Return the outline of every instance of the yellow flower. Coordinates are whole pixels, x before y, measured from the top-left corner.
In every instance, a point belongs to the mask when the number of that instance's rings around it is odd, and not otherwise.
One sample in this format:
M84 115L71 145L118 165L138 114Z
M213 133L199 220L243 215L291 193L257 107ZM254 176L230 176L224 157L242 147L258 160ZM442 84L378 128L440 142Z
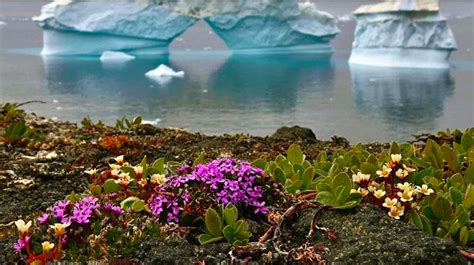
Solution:
M391 161L394 163L399 163L401 161L402 157L402 155L400 154L392 154L391 157Z
M121 172L122 171L114 169L112 170L111 171L111 175L114 176L119 176Z
M386 193L384 190L377 190L374 192L374 196L378 199L382 198Z
M398 178L402 179L402 180L408 176L408 172L404 170L400 169L398 169L395 174Z
M387 197L386 199L385 197L385 201L382 205L387 208L390 208L396 205L398 201L396 198L391 199Z
M400 219L400 217L404 215L404 206L402 206L399 204L396 205L391 207L389 212L388 215L393 218L396 219Z
M404 184L398 183L397 186L398 188L403 191L407 191L405 190L411 191L412 189L412 187L410 183L406 182L402 183Z
M150 179L152 184L156 184L163 185L167 180L165 175L159 174L154 174L152 175L151 175Z
M117 156L117 157L113 159L120 165L123 165L124 161L125 163L124 158L124 157L122 154L121 156Z
M119 175L119 179L115 181L120 185L121 185L125 186L129 184L130 182L130 177L129 173L122 173Z
M46 241L42 243L42 247L44 252L48 252L52 250L54 247L54 243L51 243L47 241Z
M95 176L97 173L97 169L91 169L89 170L83 171L90 176Z
M371 185L370 184L367 188L369 192L374 193L376 190L377 189L373 186Z
M27 234L32 224L32 222L30 221L27 223L23 222L25 221L21 219L15 222L15 224L20 234L23 235Z
M423 184L421 188L419 187L417 188L418 192L423 194L425 195L429 195L435 192L432 190L434 189L428 188L429 187L425 184Z
M382 170L377 171L376 174L380 176L378 177L382 177L386 178L389 177L390 173L391 173L392 169L385 165L384 164Z
M401 201L405 202L412 201L413 199L413 191L405 190L405 192L404 190L402 194L402 192L398 192L397 194L400 198Z
M50 226L50 227L55 230L54 231L56 235L57 236L61 236L65 233L65 229L70 225L68 224L55 223L55 224Z

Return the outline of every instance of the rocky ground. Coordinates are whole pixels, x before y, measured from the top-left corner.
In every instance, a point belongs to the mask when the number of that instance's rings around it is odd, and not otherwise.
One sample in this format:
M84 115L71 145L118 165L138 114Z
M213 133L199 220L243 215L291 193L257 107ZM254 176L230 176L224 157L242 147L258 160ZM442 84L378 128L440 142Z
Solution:
M290 144L298 143L309 158L314 158L323 150L330 153L341 148L349 148L349 142L339 136L327 141L318 140L311 130L298 127L280 129L269 137L255 137L247 135L234 135L212 136L190 133L180 129L162 129L142 124L126 130L99 126L81 126L65 122L57 122L27 114L26 123L43 136L41 141L21 147L13 147L0 142L0 248L0 262L13 262L12 244L15 240L14 221L29 214L43 210L72 192L81 193L88 186L88 179L83 172L92 166L106 167L111 158L124 154L130 162L137 163L145 155L152 160L161 157L177 161L191 161L205 151L209 159L225 155L248 160L260 158L273 159L277 154L284 153ZM410 264L415 263L432 264L436 263L461 264L466 262L458 252L454 243L428 236L411 225L390 219L385 214L370 206L363 206L349 212L322 211L320 221L323 226L332 228L337 239L327 240L328 235L315 233L314 240L321 245L320 249L304 247L291 254L298 256L316 255L309 263L321 260L349 263L397 263ZM281 237L266 241L268 246L250 246L244 251L233 249L227 244L214 244L207 246L197 246L182 239L167 241L159 239L143 243L135 258L125 262L148 263L170 263L187 264L205 259L210 264L229 259L229 254L237 262L245 262L252 253L259 253L260 262L286 263L279 256L285 247L279 243L304 246L313 214L317 210L307 206L293 215L281 227ZM390 145L376 143L364 145L367 150L377 152ZM269 228L257 223L251 226L255 235L261 235ZM302 257L301 261L309 262ZM435 136L424 135L431 138Z

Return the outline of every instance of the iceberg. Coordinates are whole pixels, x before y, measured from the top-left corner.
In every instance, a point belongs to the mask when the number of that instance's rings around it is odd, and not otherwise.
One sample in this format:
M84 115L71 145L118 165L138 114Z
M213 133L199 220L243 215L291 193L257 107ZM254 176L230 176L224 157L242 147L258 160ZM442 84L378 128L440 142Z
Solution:
M33 18L44 31L44 41L43 55L100 55L107 50L122 51L135 55L148 54L166 54L170 43L196 22L196 18L174 12L168 4L156 4L152 1L136 0L117 0L87 1L57 0L42 7L41 15Z
M6 22L0 21L0 28L2 28L6 26L7 25Z
M295 49L302 49L314 52L332 52L329 42L340 32L336 24L337 20L331 15L325 12L317 10L314 4L310 2L299 3L294 0L200 0L191 1L185 0L178 0L175 4L175 10L180 13L193 14L204 19L218 36L223 39L227 46L235 52L284 52Z
M162 64L157 68L155 69L150 71L145 74L147 77L156 81L160 84L163 85L170 82L173 77L183 78L185 74L183 70L178 72L175 71L171 68L163 64Z
M137 57L121 52L109 51L107 51L101 54L100 60L103 62L113 62L111 63L120 62L126 62L132 60L133 60Z
M449 68L449 57L452 51L457 49L456 42L445 18L440 13L438 0L386 0L385 2L361 7L354 12L357 22L352 52L349 62L355 64L388 67L429 68Z

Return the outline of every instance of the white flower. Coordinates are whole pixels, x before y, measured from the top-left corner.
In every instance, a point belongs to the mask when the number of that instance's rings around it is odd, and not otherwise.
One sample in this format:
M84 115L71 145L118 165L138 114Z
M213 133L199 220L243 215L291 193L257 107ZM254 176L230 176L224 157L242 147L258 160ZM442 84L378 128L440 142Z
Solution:
M154 174L152 175L151 175L150 179L152 184L156 184L163 185L165 182L166 184L167 179L165 175L159 174Z
M428 188L429 187L425 184L423 184L421 188L419 186L417 189L418 192L423 194L425 195L429 195L435 192L432 190L434 189Z
M377 171L376 174L380 176L380 177L384 177L385 178L389 177L389 176L391 172L393 170L385 165L384 164L382 170Z
M401 161L402 157L402 155L400 154L392 154L391 157L391 161L394 163L399 163Z
M404 206L401 206L401 204L397 204L397 205L391 207L389 212L388 215L393 218L396 219L400 219L400 217L404 215Z
M381 197L385 196L386 192L383 190L377 190L374 192L374 196L378 199L383 198Z
M65 233L65 229L71 224L54 223L56 224L50 226L54 231L56 235L57 236L61 236Z
M402 179L402 180L406 178L407 175L408 177L408 172L404 170L400 169L398 169L395 174L398 178Z
M413 193L414 193L413 191L405 190L405 192L404 190L402 194L402 192L398 192L397 194L401 201L405 202L412 201L413 199Z
M120 165L121 165L125 162L124 160L124 156L122 155L121 156L117 156L116 158L113 159Z
M15 224L20 234L25 235L23 234L27 234L32 224L32 222L30 221L27 223L23 222L25 221L21 219L15 222Z
M143 167L141 166L137 166L133 167L136 177L137 176L141 176L143 173Z
M387 208L390 208L396 205L398 201L396 198L391 199L387 197L386 199L385 197L385 201L382 205Z
M407 191L405 190L411 191L412 189L412 187L410 183L406 182L402 183L404 184L398 183L397 186L398 188L403 191Z

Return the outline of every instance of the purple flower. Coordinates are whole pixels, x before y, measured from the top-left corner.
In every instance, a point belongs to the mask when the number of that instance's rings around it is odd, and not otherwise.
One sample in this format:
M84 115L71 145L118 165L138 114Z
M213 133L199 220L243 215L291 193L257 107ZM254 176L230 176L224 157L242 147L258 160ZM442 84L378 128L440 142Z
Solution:
M119 206L115 206L109 203L105 203L104 205L104 209L113 213L117 216L119 216L124 213L123 212L122 210Z
M90 196L92 197L86 197L84 198L80 201L76 203L73 209L73 211L72 220L80 224L85 224L90 223L90 218L92 218L93 214L94 211L99 208L99 206L97 202L98 200L97 198Z
M15 251L15 252L20 253L21 253L21 252L26 246L26 245L23 239L18 239L17 243L15 243L14 242L13 247Z
M47 223L49 221L50 217L50 215L46 213L43 214L43 215L38 218L38 220L39 224L43 225Z

